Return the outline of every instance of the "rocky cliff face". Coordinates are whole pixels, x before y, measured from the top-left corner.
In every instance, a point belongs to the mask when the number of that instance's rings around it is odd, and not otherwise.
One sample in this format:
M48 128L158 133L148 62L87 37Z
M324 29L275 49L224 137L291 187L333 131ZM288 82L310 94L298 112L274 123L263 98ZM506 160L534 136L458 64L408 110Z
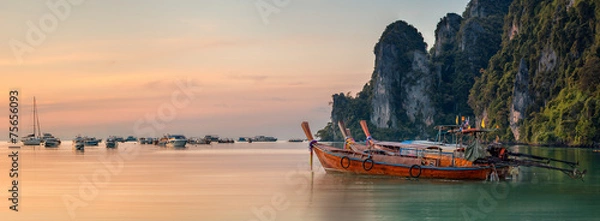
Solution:
M487 68L487 63L492 55L496 53L500 47L504 17L508 11L508 6L512 0L475 0L470 2L462 17L458 14L450 13L440 20L435 31L436 41L428 56L421 47L406 47L406 42L421 42L422 38L414 28L405 29L405 22L392 24L386 30L376 47L376 62L373 77L373 94L371 123L380 128L415 128L418 135L423 135L434 123L445 124L454 123L456 115L473 115L473 111L467 104L469 92L476 78L481 75L480 70ZM406 36L414 36L409 41ZM389 41L393 39L398 41Z
M441 19L436 28L435 33L435 43L431 52L433 57L437 57L441 56L445 53L453 51L455 46L457 34L460 28L462 19L460 15L453 13L448 13L445 17Z
M357 115L365 115L378 134L379 139L410 139L431 137L434 133L432 125L454 123L456 115L472 115L472 109L467 105L468 95L475 78L480 75L480 69L487 68L487 61L500 47L503 19L511 0L473 0L462 15L450 13L440 20L435 31L436 42L428 54L426 50L426 45L420 33L412 26L403 21L394 22L386 27L374 49L375 59L375 66L371 79L356 97L340 94L334 96L332 115L332 121L345 120L347 126L354 130L359 130ZM366 104L371 108L367 111L348 111L363 108L357 103ZM326 128L322 134L336 129Z
M526 114L526 108L530 105L529 84L529 71L526 63L524 59L521 58L519 68L517 72L513 88L512 102L510 110L509 119L509 125L516 140L519 140L520 136L519 128L521 121L525 118Z
M371 79L355 97L342 94L334 95L332 120L345 120L354 131L359 130L358 120L369 119L378 137L388 139L414 138L425 135L430 124L453 124L457 115L476 116L477 125L484 119L486 127L497 128L489 137L497 137L502 141L516 141L532 143L582 145L592 145L600 142L600 35L597 31L600 27L600 4L595 1L551 0L471 0L462 16L449 14L441 20L436 29L436 42L429 55L425 51L425 43L416 29L402 21L395 22L387 27L375 47L375 68Z
M444 36L436 39L436 44L432 52L431 59L434 66L435 87L432 91L434 104L437 110L436 121L443 124L450 124L455 122L456 115L473 116L473 110L468 105L468 97L475 79L481 75L481 70L487 68L489 59L501 48L503 21L511 1L505 0L496 1L486 0L479 0L470 2L462 17L455 14L449 14L440 21L436 30L436 36Z
M399 68L395 61L398 55L402 54L399 49L388 43L379 44L376 49L375 70L373 74L374 80L372 104L373 114L371 117L371 122L380 128L387 127L395 128L396 126L397 120L394 114L392 104L392 86L393 82L397 82L400 75L396 72Z
M420 33L412 26L403 21L398 21L388 26L379 41L375 47L375 69L373 75L373 89L371 122L378 128L389 128L394 129L401 125L432 125L434 111L427 89L431 82L429 66L430 66L425 47L426 46ZM400 119L409 119L408 123Z
M464 13L463 12L463 17L467 19L470 18L474 18L478 17L482 18L487 17L498 15L505 15L508 10L508 8L513 1L514 0L471 0L468 4L466 9Z

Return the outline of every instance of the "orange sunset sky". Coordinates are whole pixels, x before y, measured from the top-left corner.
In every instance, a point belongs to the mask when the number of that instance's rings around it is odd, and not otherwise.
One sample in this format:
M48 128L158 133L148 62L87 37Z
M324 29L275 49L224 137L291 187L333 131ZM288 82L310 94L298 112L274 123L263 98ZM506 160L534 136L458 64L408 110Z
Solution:
M0 11L0 42L0 68L2 75L0 86L5 92L0 104L8 108L8 92L12 89L20 90L20 136L31 132L32 97L36 96L42 132L50 132L63 139L69 139L78 134L98 137L135 135L140 127L150 128L158 136L167 133L182 133L189 137L211 134L234 138L242 136L268 135L285 139L304 136L299 125L302 120L309 120L315 132L329 122L331 94L351 91L354 95L370 79L374 64L373 47L387 25L399 19L405 20L421 31L429 46L433 45L435 24L448 12L463 13L468 0L376 1L339 0L332 1L268 0L163 1L153 0L110 1L88 0L33 0L29 1L3 1ZM193 98L183 105L184 96L178 96L179 105L173 105L173 93L180 95L176 80L192 85ZM156 117L162 112L164 118L153 125L147 120ZM7 132L0 139L7 140Z

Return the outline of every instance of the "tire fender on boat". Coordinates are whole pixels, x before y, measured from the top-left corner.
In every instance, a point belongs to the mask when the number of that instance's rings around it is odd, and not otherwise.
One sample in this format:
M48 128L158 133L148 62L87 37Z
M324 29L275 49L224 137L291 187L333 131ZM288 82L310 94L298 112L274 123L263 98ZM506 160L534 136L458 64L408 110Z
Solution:
M362 164L363 168L365 171L369 171L373 168L374 164L374 161L370 158L368 158L364 160ZM370 160L370 166L367 167L367 162L369 162Z
M345 169L349 167L350 165L350 160L347 156L343 156L340 161L340 163L342 167L343 168ZM344 165L344 159L346 159L348 163L346 164L348 165Z
M422 167L419 165L415 164L410 167L409 172L410 177L415 178L419 178L422 172ZM418 168L418 172L415 176L413 173L413 169L416 169L414 168Z

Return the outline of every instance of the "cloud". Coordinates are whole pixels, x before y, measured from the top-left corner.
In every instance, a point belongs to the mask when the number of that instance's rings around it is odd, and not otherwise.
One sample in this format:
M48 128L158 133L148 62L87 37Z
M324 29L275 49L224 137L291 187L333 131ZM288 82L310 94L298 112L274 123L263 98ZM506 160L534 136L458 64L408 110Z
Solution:
M264 81L268 79L269 77L265 75L251 75L233 74L228 75L228 76L230 79L246 81L252 81L256 83Z

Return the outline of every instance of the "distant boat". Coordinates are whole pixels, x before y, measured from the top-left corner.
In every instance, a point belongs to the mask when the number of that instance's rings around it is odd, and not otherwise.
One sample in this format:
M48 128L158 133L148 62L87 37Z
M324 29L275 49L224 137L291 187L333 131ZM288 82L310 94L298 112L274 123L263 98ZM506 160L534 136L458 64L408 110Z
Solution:
M154 138L148 137L147 138L141 137L142 138L138 138L138 143L141 144L153 144L154 140Z
M204 140L209 140L211 142L218 142L219 140L219 136L215 135L206 135L204 138Z
M254 138L250 138L251 141L248 142L276 142L277 140L277 138L268 136L255 136Z
M41 131L39 122L39 118L37 112L36 100L34 96L33 98L33 108L32 112L33 128L33 133L26 136L21 139L22 143L25 145L40 145L43 141L41 134Z
M45 139L44 144L45 147L58 147L61 143L61 142L59 138L47 138L49 139Z
M52 134L48 133L44 133L42 139L45 147L56 147L60 145L61 144L61 140L60 139L53 136Z
M219 138L218 143L234 143L234 139L226 138L222 139L220 139Z
M94 137L83 137L83 141L85 146L98 146L98 145L101 141L101 139L98 139Z
M166 146L168 142L169 139L168 136L163 136L165 137L160 138L156 141L156 145L162 146Z
M139 140L135 137L133 136L129 136L123 141L126 142L136 142Z
M24 145L39 145L43 142L42 141L41 137L35 136L35 134L30 134L27 136L22 138L21 141L22 141Z
M84 150L84 138L80 137L82 136L77 136L77 137L73 139L73 148L77 150Z
M57 146L61 144L61 140L60 139L53 136L52 134L48 133L43 133L42 140L42 144L43 142L46 147L53 147Z
M303 142L304 140L305 139L294 138L296 139L292 138L294 139L289 139L288 142Z
M181 135L167 135L168 140L167 138L166 146L168 147L181 148L186 146L187 140L185 136Z
M209 139L205 139L196 137L192 137L188 139L187 143L190 144L210 144L211 142L211 140Z
M116 148L118 147L118 143L114 137L109 137L108 139L107 137L105 144L106 144L106 148Z
M117 142L121 142L121 143L125 142L125 139L123 137L117 136L110 136Z

